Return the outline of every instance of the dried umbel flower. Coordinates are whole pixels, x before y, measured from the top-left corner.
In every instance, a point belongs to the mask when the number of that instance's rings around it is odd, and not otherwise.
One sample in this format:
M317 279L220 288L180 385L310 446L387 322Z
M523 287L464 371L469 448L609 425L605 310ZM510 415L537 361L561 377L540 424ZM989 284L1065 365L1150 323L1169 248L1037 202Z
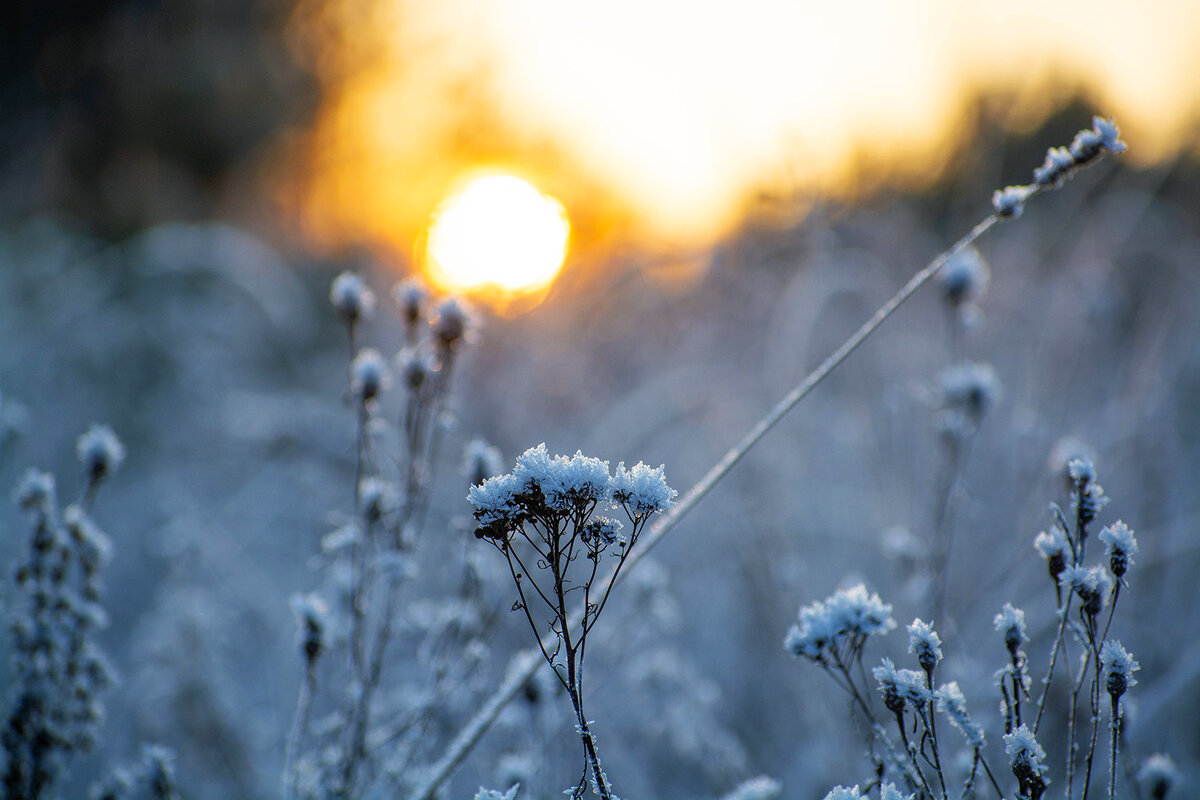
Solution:
M885 634L897 625L891 616L892 606L883 602L877 594L869 593L864 585L859 584L848 589L840 590L825 600L800 608L799 623L791 627L785 639L785 648L795 655L820 663L834 650L842 650L845 646L858 647L866 637Z
M371 317L375 304L375 295L358 274L347 271L338 275L331 284L330 299L339 317L347 326L352 327L362 320Z
M125 449L113 430L108 425L94 424L77 440L76 454L83 466L90 482L95 484L114 473L125 459Z

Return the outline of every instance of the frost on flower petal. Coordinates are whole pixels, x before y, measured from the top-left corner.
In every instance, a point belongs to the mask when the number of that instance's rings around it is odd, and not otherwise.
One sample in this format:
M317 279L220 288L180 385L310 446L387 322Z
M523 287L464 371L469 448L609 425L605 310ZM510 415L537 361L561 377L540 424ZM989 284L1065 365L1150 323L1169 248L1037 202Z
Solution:
M1101 145L1114 154L1123 152L1127 149L1125 143L1119 140L1119 131L1114 120L1093 116L1093 129L1099 138Z
M825 601L825 607L837 632L869 636L886 633L897 626L891 616L892 606L884 603L877 594L868 592L864 584L858 584L848 589L840 590Z
M1050 531L1041 532L1035 537L1034 544L1035 549L1047 560L1055 558L1064 558L1070 549L1069 543L1063 531L1057 527L1053 527Z
M583 455L580 450L569 459L561 458L558 477L558 489L573 499L598 502L609 498L611 479L608 462Z
M657 468L652 468L640 462L630 469L625 469L624 462L620 462L612 481L612 494L615 501L622 504L635 516L643 516L669 508L677 494L675 490L669 487L665 479L665 466L661 465Z

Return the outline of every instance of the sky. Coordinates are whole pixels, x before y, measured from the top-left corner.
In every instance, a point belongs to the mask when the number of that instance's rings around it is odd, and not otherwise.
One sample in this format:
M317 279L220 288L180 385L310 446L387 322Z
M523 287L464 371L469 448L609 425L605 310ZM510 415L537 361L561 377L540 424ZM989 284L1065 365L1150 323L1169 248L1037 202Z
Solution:
M904 184L931 180L956 146L969 103L982 90L1002 90L1011 97L1010 123L1027 127L1079 92L1120 124L1135 163L1153 163L1194 145L1200 114L1200 7L1192 0L1140 2L920 0L849 0L839 3L780 0L704 3L669 0L608 0L602 4L537 0L410 2L406 0L338 0L301 8L291 23L292 41L315 68L325 93L315 124L291 142L278 185L312 240L329 244L364 241L416 253L432 212L464 175L481 170L515 174L562 202L572 223L573 244L619 240L688 247L710 243L734 228L763 190L822 196L853 195L866 163Z

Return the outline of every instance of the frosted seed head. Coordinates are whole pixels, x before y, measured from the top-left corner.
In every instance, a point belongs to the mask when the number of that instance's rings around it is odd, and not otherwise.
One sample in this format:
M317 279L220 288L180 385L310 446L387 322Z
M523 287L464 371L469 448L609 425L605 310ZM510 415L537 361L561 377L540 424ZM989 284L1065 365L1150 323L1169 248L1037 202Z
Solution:
M472 485L480 484L489 478L499 474L504 470L503 461L499 450L482 439L477 438L470 441L464 449L462 470Z
M1118 521L1100 531L1099 538L1106 546L1106 554L1109 558L1110 570L1117 579L1121 579L1132 562L1132 558L1138 551L1138 546L1133 531L1122 521Z
M640 462L628 470L621 461L612 480L612 496L614 501L622 505L635 517L642 517L652 513L663 511L671 507L677 492L668 485L665 479L665 465L660 465L657 469Z
M908 652L916 655L918 662L927 674L931 674L942 658L941 642L940 638L931 625L917 618L907 628L909 635L909 647Z
M1024 204L1033 193L1035 187L1026 185L1019 186L1009 186L994 192L992 202L996 213L1000 218L1014 219L1020 216L1023 211Z
M393 290L393 297L398 307L401 318L405 324L406 328L413 329L420 322L424 303L428 296L428 291L423 282L419 278L413 277L397 283Z
M1022 643L1029 640L1026 627L1024 611L1006 602L999 614L994 617L994 628L1003 634L1006 647L1014 659Z
M13 499L21 508L26 509L40 508L45 509L53 507L55 500L55 489L56 483L53 475L30 467L24 474L14 490Z
M960 251L943 266L939 274L944 299L954 308L977 302L983 295L988 285L990 277L990 270L987 263L975 247L966 247Z
M1136 684L1137 680L1132 677L1133 673L1139 670L1140 666L1130 653L1117 640L1106 640L1101 647L1100 658L1105 681L1106 690L1114 700L1123 695L1128 688Z
M76 445L76 453L91 481L97 482L112 474L119 468L125 457L125 448L109 425L94 424L78 438Z
M390 376L387 369L386 362L376 349L370 347L361 349L354 359L351 365L351 390L357 399L364 404L374 400L383 391L387 389L390 384Z
M349 270L338 275L331 284L330 299L340 319L350 327L361 320L369 318L373 312L375 301L375 295L359 275Z
M861 793L857 784L851 787L839 786L834 787L831 791L826 794L823 800L861 800Z
M432 325L433 334L439 346L439 351L449 351L455 349L459 344L470 332L474 326L474 315L468 306L461 300L451 297L443 301L438 307Z
M1157 753L1147 758L1137 773L1138 782L1152 800L1165 800L1173 787L1180 783L1180 772L1169 755Z

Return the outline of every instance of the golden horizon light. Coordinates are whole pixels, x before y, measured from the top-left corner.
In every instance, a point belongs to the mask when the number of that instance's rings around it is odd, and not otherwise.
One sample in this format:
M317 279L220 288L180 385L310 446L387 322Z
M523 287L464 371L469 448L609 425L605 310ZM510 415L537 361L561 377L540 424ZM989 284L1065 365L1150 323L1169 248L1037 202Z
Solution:
M473 178L441 203L431 219L425 249L426 271L430 280L443 289L460 292L485 291L511 296L535 292L549 285L562 268L567 250L570 225L562 205L522 179L506 174L490 174Z

